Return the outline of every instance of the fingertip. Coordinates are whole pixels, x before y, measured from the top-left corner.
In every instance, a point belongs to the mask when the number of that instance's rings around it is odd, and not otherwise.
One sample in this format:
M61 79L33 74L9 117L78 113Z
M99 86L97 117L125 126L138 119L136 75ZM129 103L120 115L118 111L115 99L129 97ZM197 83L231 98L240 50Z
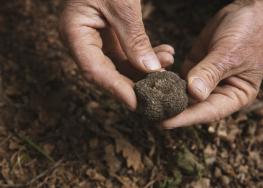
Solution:
M183 122L177 121L176 117L165 121L161 123L161 127L166 130L171 130L177 128L184 127L185 125L181 123Z
M188 123L191 122L191 117L189 115L189 109L187 108L186 110L176 116L166 120L161 123L161 126L165 129L169 130L173 129L187 126L192 125Z
M161 128L165 130L172 130L176 128L179 128L175 125L163 124L161 124Z
M207 85L204 80L198 77L193 76L195 77L190 77L188 80L188 90L191 96L198 100L199 101L203 101L207 99L210 93L209 92Z
M161 44L163 45L160 45L154 48L155 53L162 52L166 52L171 54L172 55L176 54L175 53L175 49L170 45L166 44Z
M157 59L157 55L153 52L150 52L144 55L140 58L139 59L140 64L142 64L143 65L145 70L147 71L145 72L152 72L160 70L162 68L161 65L161 64L158 58Z
M126 101L124 101L124 102L129 110L133 112L135 112L137 108L137 101L135 100L132 101L130 100Z
M122 83L123 84L115 85L115 90L113 94L125 104L129 110L134 111L136 110L137 106L137 100L136 95L133 88L134 83L130 81L130 80L123 76L121 76L120 79Z
M157 56L158 58L161 63L162 67L167 67L172 65L173 63L174 65L174 58L170 53L166 52L160 52L156 54L158 55Z
M165 51L173 55L175 55L175 51L174 47L173 47L170 45L165 44L163 45L164 47L164 51Z

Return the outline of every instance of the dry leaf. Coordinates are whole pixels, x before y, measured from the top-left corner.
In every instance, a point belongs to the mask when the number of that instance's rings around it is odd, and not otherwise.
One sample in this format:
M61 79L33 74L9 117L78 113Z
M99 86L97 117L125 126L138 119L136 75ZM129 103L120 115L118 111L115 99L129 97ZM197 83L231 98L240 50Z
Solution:
M120 170L121 166L121 162L117 159L116 154L115 156L114 146L110 144L111 145L106 146L105 151L105 160L107 164L107 165L109 168L109 174L112 175L116 173L116 172Z
M196 182L194 182L188 187L193 188L210 188L211 187L210 182L211 181L207 178L203 178L199 180Z
M90 179L91 179L95 181L102 181L102 182L106 181L106 179L103 175L99 173L94 169L88 169L86 172L86 173Z
M122 184L122 188L138 188L138 185L130 179L128 177L124 176L115 176L116 179Z
M135 172L142 171L144 168L144 164L143 164L141 155L139 151L131 144L127 141L121 133L111 127L107 126L106 128L110 133L111 137L112 136L116 143L116 149L117 153L120 153L126 160L127 166L128 168L132 168Z
M138 171L143 170L144 166L142 162L141 155L137 149L133 146L126 140L123 138L118 138L114 141L116 141L116 148L117 152L122 154L125 159L126 157L127 166L133 168L133 170L137 172Z
M216 162L217 149L212 147L212 146L210 143L209 146L208 144L204 150L205 163L208 165L210 165L214 164L215 160Z
M10 176L11 170L8 162L5 158L0 164L1 170L1 175L5 180L7 183L11 185L15 183L13 182L11 177Z

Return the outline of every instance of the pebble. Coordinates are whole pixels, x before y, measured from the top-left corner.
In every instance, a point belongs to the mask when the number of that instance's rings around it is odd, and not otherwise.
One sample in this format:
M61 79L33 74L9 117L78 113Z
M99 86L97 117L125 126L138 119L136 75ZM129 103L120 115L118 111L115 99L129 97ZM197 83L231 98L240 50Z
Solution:
M228 186L230 183L230 178L227 176L221 176L221 178L220 178L223 185Z
M216 178L220 178L222 176L222 172L220 168L216 167L214 173L214 174Z

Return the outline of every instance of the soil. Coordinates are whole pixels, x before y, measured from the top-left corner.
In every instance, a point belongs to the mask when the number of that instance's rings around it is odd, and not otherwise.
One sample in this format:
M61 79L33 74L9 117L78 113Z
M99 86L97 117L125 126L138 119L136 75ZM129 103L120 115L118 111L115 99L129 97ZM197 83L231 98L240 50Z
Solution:
M44 1L40 0L11 0L1 2L0 11L0 162L0 188L10 187L43 188L50 187L67 188L71 187L90 188L136 188L213 187L239 187L258 188L263 187L263 104L261 100L249 107L219 122L168 131L161 130L158 126L153 126L128 110L106 93L84 79L79 71L60 42L57 30L59 13L62 6L63 0ZM200 1L192 0L177 1L171 0L144 1L144 18L148 32L154 44L168 43L176 47L176 62L182 62L196 37L210 17L223 7L226 2L205 0Z
M135 84L135 92L137 96L138 102L138 111L142 116L151 121L159 122L163 120L167 119L180 113L185 110L188 104L188 98L186 88L186 82L183 80L176 74L170 71L165 71L159 72L149 74L142 80L141 80Z

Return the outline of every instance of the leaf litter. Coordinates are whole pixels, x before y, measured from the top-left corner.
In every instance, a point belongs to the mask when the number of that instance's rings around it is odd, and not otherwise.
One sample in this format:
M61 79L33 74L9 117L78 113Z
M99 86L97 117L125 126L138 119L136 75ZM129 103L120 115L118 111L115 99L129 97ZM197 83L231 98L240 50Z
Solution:
M63 48L57 31L58 15L63 4L63 0L45 1L38 0L30 1L5 1L0 8L0 166L0 187L27 187L31 188L58 187L73 187L130 188L143 187L147 188L202 187L263 187L263 127L262 94L256 103L236 114L221 121L204 126L198 125L190 129L179 129L167 132L159 129L157 125L149 124L136 115L132 114L101 89L84 80L81 73L68 55L68 51ZM208 19L223 6L223 1L211 2L207 0L198 2L198 7L194 0L176 1L144 0L144 13L145 25L154 45L162 43L167 43L177 46L176 62L182 62L186 52L190 49L192 42ZM27 139L18 139L13 133L15 132Z

